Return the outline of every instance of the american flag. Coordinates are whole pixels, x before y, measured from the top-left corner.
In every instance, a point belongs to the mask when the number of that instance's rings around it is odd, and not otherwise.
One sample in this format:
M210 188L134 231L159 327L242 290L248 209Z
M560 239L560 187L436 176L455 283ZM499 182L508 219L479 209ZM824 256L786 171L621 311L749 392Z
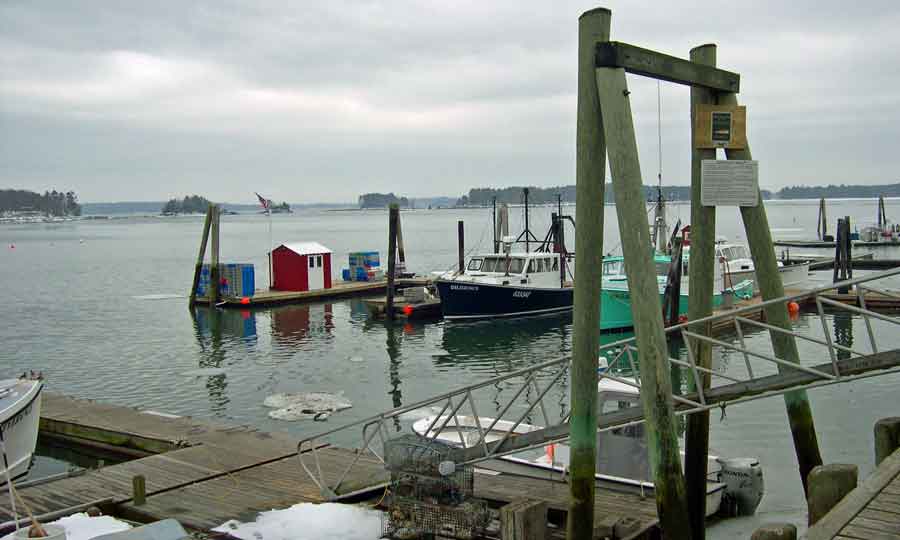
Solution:
M264 210L269 211L270 207L270 201L261 196L259 193L255 193L258 198L259 202L263 208Z

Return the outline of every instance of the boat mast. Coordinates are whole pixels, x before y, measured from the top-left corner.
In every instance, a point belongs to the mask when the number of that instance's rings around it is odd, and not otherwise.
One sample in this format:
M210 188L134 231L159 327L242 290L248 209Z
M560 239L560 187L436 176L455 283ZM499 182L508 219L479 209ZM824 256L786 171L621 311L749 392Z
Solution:
M496 195L492 199L492 220L493 242L493 251L496 255L499 251L498 241L497 236L497 226L496 203Z
M658 181L654 225L652 233L652 238L656 248L660 252L665 252L667 247L666 244L667 239L666 234L667 227L665 213L665 201L663 197L661 186L662 168L661 118L661 97L660 82L657 80L658 114Z
M525 249L526 253L529 253L529 237L530 233L529 224L529 206L528 204L529 188L523 188L524 200L524 210L525 214L524 218L525 224L525 229L524 233L525 237Z

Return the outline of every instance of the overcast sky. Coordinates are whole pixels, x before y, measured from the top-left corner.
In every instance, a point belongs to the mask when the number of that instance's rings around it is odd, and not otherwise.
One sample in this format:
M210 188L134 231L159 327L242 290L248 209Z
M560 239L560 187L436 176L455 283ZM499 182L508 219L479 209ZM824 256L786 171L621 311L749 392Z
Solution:
M196 192L217 201L254 202L253 191L293 202L354 201L361 192L390 191L409 196L460 195L472 187L522 185L548 186L574 183L577 17L598 3L502 1L368 2L155 1L151 2L3 0L0 9L0 187L76 190L82 201L157 200ZM601 4L613 9L612 38L685 57L694 45L717 42L719 66L742 74L740 102L748 106L749 135L764 187L836 183L876 184L900 181L900 1L649 2L632 0ZM689 89L662 84L663 182L689 184ZM654 183L658 164L656 83L629 76L644 179Z

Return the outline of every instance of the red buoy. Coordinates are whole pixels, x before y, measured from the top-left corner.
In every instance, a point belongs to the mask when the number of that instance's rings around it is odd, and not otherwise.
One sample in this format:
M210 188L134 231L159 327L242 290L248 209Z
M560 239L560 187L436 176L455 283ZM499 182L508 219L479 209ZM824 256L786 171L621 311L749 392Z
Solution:
M413 306L409 305L405 305L402 310L405 316L409 317L413 312L414 310Z
M799 316L800 307L798 303L794 301L790 301L787 306L789 315L793 318Z
M249 297L242 297L240 301L241 304L246 305L251 303L249 302L251 302Z

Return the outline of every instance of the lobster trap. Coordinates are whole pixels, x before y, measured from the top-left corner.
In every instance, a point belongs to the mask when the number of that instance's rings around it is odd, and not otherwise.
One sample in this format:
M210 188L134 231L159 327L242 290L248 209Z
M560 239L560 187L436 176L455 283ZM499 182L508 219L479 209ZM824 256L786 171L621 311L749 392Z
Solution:
M474 472L472 466L458 466L453 457L458 448L438 441L425 439L413 434L409 434L385 441L384 464L391 474L391 485L388 509L382 520L382 537L403 540L431 538L435 536L468 540L486 527L490 520L490 511L485 502L473 498L474 488Z

